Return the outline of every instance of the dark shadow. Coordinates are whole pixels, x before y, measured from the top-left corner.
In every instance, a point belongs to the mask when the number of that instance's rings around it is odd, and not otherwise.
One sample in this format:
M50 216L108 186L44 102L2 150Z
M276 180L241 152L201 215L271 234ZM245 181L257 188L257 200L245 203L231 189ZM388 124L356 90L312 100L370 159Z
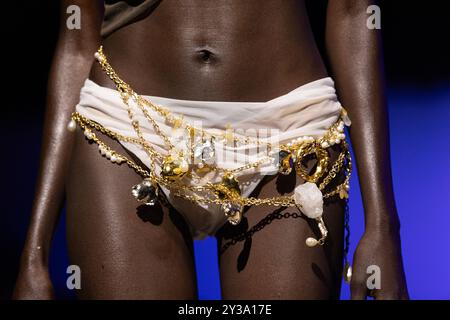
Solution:
M238 272L240 272L244 269L247 264L250 253L250 251L252 244L252 238L250 237L248 238L246 238L243 249L239 255L238 258L237 264Z
M161 206L159 202L158 202L153 206L151 206L143 204L138 206L136 210L136 213L140 219L144 222L148 222L154 225L161 225L163 221L163 211Z
M278 174L276 180L276 188L277 192L281 195L286 195L284 194L290 193L295 189L296 185L296 175L295 170L291 170L293 171L288 175Z
M182 236L185 243L190 252L190 253L193 258L194 254L193 239L190 231L189 226L185 219L174 207L170 206L169 209L169 218L178 230Z
M164 207L168 209L168 214L169 218L173 224L181 234L186 245L192 257L194 256L193 238L190 229L189 225L184 216L179 212L171 205L163 191L159 188L158 198L158 202Z
M322 283L329 289L331 289L330 286L330 285L321 269L316 263L312 263L311 266L313 272Z

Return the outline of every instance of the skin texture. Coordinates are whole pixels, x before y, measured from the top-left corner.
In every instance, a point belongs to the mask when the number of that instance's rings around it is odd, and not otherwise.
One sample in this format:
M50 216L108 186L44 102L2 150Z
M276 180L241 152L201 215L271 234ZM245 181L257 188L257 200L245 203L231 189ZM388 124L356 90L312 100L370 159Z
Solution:
M48 253L54 228L65 194L67 202L67 235L71 262L82 267L82 289L77 293L81 299L193 299L197 296L191 239L185 218L165 203L149 209L140 207L130 195L130 187L142 179L128 167L114 165L99 156L96 146L86 142L80 129L71 134L65 127L77 102L83 81L88 77L101 85L113 88L113 84L93 62L93 54L101 42L115 70L140 93L182 99L232 101L267 101L301 85L328 75L313 39L303 1L237 1L165 0L146 18L121 29L102 41L99 34L102 17L102 1L82 0L62 1L61 6L62 27L65 22L65 7L75 3L83 9L82 29L73 31L62 28L51 70L40 169L30 227L23 254L14 296L18 299L53 299L53 292L48 273ZM366 220L366 231L355 253L352 299L364 299L368 293L365 286L366 266L377 263L382 271L381 289L374 292L377 299L408 298L401 256L398 219L393 194L389 158L388 132L379 33L366 28L366 8L372 1L330 0L327 16L327 49L339 97L353 121L351 133L363 196ZM326 299L338 297L342 267L343 221L344 202L335 200L326 204L324 217L331 234L323 248L309 249L304 244L305 238L316 233L316 227L304 218L269 219L281 213L273 208L251 207L239 227L224 226L217 235L219 241L222 294L225 299ZM294 176L266 179L255 192L263 197L289 193L300 179ZM118 153L127 153L116 141L102 137ZM241 234L247 235L243 241L228 242ZM263 223L264 227L257 232L252 232L254 226ZM195 212L188 212L186 218L195 217ZM294 212L289 208L280 214ZM332 150L333 158L338 150Z
M326 40L327 48L340 100L347 109L352 120L350 135L357 163L365 214L365 232L355 252L353 261L354 273L352 278L351 289L353 299L364 299L368 293L366 285L366 271L368 265L378 265L382 271L381 289L374 292L374 297L382 299L407 299L408 295L402 262L399 230L400 226L394 198L390 161L389 133L383 69L383 63L380 31L372 30L364 27L367 18L366 9L375 1L336 1L329 1L327 19Z

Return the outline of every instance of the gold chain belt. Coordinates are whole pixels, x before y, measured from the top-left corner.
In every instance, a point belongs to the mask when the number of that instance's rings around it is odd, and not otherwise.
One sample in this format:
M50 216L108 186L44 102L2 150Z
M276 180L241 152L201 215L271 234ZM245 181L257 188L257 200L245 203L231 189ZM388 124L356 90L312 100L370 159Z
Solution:
M83 116L77 112L73 112L68 127L71 131L75 130L77 124L82 128L87 139L96 143L101 154L114 163L125 163L144 178L142 182L132 187L132 194L137 200L149 205L155 204L158 196L158 185L166 187L175 195L196 203L220 205L230 224L237 225L241 220L244 206L267 205L281 207L297 207L304 215L317 220L322 239L307 238L306 242L308 246L323 244L328 232L323 221L320 205L310 209L311 204L302 200L307 193L311 196L320 195L319 202L337 195L342 199L348 199L349 182L352 170L351 158L344 132L347 115L344 107L337 122L331 126L323 136L318 138L308 137L300 137L288 143L277 145L258 138L234 135L230 127L222 134L214 134L207 130L196 127L187 122L182 115L174 115L166 108L156 105L139 95L125 82L117 74L108 62L101 46L95 56L104 71L115 84L125 106L132 126L137 137L125 136L106 128L100 124ZM236 174L251 169L255 169L268 162L274 161L275 157L278 161L279 174L289 175L293 170L306 182L296 188L294 195L266 198L242 197L239 182ZM225 144L264 145L270 154L256 161L234 169L223 169L211 162L214 152L214 141L223 140ZM126 156L115 151L97 137L94 130L102 133L115 140L132 143L142 147L150 158L150 168L144 168ZM157 112L172 128L185 130L189 138L200 137L199 142L194 144L188 154L175 148L169 137L161 129L149 111ZM129 102L130 98L134 101L158 135L167 147L168 154L159 154L149 142L144 139L139 121L135 119L133 110ZM223 179L218 183L207 183L203 185L192 185L183 183L183 179L195 177L198 173L219 171ZM329 168L330 162L328 147L341 144L341 151L336 161ZM311 175L304 164L305 159L312 156L318 159L314 171ZM344 181L325 193L327 187L342 171L345 176ZM188 158L200 160L196 168L190 167ZM156 175L155 166L160 163L161 173Z

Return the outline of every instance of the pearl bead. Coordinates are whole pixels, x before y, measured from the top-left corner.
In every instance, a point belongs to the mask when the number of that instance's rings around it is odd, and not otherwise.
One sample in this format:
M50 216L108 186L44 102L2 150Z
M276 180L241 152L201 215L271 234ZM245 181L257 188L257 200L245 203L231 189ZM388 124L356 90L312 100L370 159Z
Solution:
M335 144L340 144L341 140L339 139L335 139Z
M90 140L93 138L93 134L90 130L86 129L84 132L85 137Z
M105 153L106 158L110 159L111 155L111 152L107 151Z
M339 137L339 139L344 140L345 140L345 136L346 138L345 134L340 134Z
M115 162L117 161L117 157L114 155L112 155L110 159L110 161L114 163Z
M101 57L99 53L97 52L96 51L94 55L95 59L100 60Z
M68 124L67 127L68 131L73 132L77 129L76 128L77 124L75 120L71 119Z
M307 238L305 242L308 247L315 247L318 243L318 241L314 238L311 237Z
M329 144L327 142L323 142L321 145L321 147L325 149L329 147Z
M202 169L204 166L204 164L202 163L198 163L197 166L198 168Z

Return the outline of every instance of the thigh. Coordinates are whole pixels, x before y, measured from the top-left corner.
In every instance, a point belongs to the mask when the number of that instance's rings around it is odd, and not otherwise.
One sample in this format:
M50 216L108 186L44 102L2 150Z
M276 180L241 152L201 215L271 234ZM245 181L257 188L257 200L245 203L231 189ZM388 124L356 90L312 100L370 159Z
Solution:
M139 204L131 195L131 187L143 179L125 164L118 165L112 163L100 155L96 144L87 142L81 131L77 130L71 166L67 181L67 233L70 262L81 267L81 288L78 292L80 298L87 299L194 299L196 295L196 285L192 241L186 225L181 216L174 210L162 205L152 207ZM101 139L118 152L124 154L125 150L115 141L101 135Z
M306 246L305 241L307 237L320 237L316 222L300 215L297 208L271 208L263 206L252 207L245 213L245 217L239 226L233 227L227 224L217 233L220 256L220 270L223 299L339 299L341 280L343 251L344 217L345 201L335 199L324 202L324 219L329 232L325 245L311 248ZM262 183L261 189L257 191L259 197L270 197L277 196L286 192L292 192L295 185L304 182L294 174L287 177L283 176L273 177Z

